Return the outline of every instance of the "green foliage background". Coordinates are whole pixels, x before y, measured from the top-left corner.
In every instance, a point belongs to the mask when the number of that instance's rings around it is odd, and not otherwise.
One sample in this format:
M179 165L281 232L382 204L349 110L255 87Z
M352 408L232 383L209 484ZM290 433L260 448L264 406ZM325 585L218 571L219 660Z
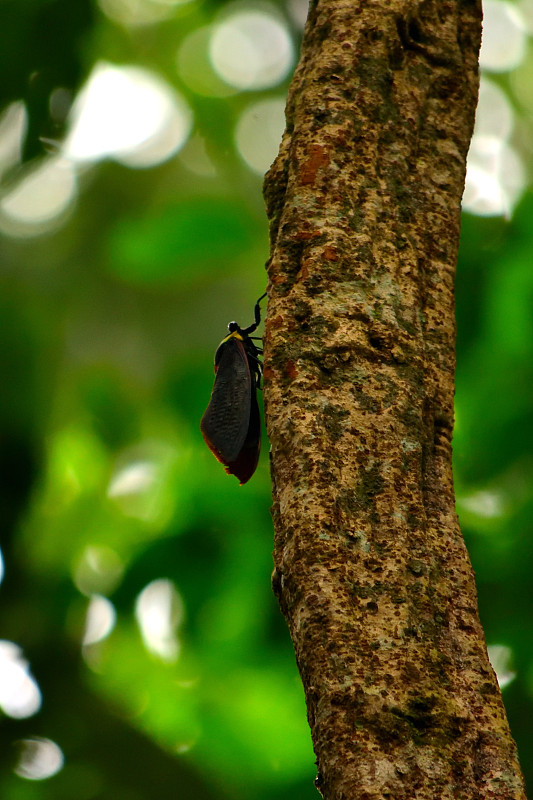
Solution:
M0 375L0 520L5 574L0 589L0 638L21 645L44 698L40 712L27 719L0 719L0 796L6 800L195 798L313 798L313 757L300 684L288 635L270 590L271 532L267 442L255 478L243 488L225 474L203 444L198 425L212 387L212 354L230 319L251 323L254 300L264 291L268 242L260 179L242 162L233 145L233 129L244 104L242 93L221 99L197 95L180 82L174 63L176 49L186 34L211 20L223 3L189 4L158 24L127 32L87 1L4 0L0 8L0 109L23 97L31 115L24 160L42 155L41 136L61 136L50 124L47 102L54 87L78 88L98 59L142 65L157 71L187 97L217 175L201 178L176 157L153 169L133 170L108 161L86 172L77 206L60 228L39 237L0 239ZM516 677L503 694L527 778L533 779L533 742L530 731L533 702L532 572L531 521L533 514L532 403L533 373L533 195L526 193L511 220L465 216L457 283L458 353L455 467L459 514L477 575L481 612L488 643L511 647ZM178 631L180 657L170 664L145 649L133 613L141 589L160 577L173 580L182 602ZM19 742L35 735L55 740L65 754L65 767L48 780L26 780L15 773ZM102 594L114 603L118 620L108 638L81 648L89 595ZM151 464L158 479L133 495L111 496L107 487L124 464ZM495 512L488 515L475 498L493 497ZM279 96L285 86L252 94L253 98Z

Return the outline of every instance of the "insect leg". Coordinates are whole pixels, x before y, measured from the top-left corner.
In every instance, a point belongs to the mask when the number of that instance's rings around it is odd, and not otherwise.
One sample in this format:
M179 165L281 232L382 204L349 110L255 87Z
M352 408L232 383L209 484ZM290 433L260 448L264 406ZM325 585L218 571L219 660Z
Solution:
M266 291L257 301L254 308L254 323L242 330L242 333L248 335L255 331L260 323L261 319L261 312L260 303L263 298L267 296Z
M255 305L254 310L255 327L257 327L259 324L261 320L261 313L260 304L261 300L265 298L267 295L266 291L257 301Z

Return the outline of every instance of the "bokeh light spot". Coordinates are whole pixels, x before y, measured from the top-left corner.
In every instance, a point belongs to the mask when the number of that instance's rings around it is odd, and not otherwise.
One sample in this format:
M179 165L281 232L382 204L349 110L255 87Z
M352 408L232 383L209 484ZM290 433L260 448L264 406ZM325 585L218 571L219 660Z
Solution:
M482 518L493 518L501 516L504 512L504 504L502 496L498 493L484 490L476 492L468 496L459 498L460 506L470 512Z
M518 0L515 5L516 8L518 8L529 35L533 35L533 0Z
M127 450L119 457L116 469L110 481L107 493L109 498L114 501L124 514L148 522L163 523L168 517L173 507L174 499L170 494L169 483L169 476L177 455L175 449L163 442L154 440L147 440Z
M217 170L207 151L205 139L198 135L191 137L181 152L179 157L183 164L192 172L202 177L211 178L217 176Z
M507 141L513 132L514 122L513 110L505 93L494 83L483 76L481 80L475 128L468 155L463 208L471 213L486 216L502 215L509 216L519 199L526 185L525 169L520 157Z
M29 672L29 664L23 657L21 648L12 641L0 640L0 706L6 715L16 719L22 719L32 716L41 708L41 695L38 685Z
M115 626L116 620L116 611L112 602L107 598L101 595L93 595L90 600L87 611L85 629L82 642L83 646L92 645L101 641L109 635Z
M183 602L173 582L168 579L158 579L153 581L144 588L138 596L135 605L135 615L146 649L164 661L169 662L175 662L179 655L179 642L177 636L177 630L183 619Z
M516 5L500 0L486 0L483 4L483 35L479 59L481 68L497 72L509 71L515 68L520 64L524 57L526 49L527 36L525 22Z
M533 82L532 78L533 72L533 49L529 48L527 56L518 68L513 71L509 77L513 94L519 106L529 115L533 115ZM533 0L532 1L532 15L533 13Z
M156 464L152 463L139 461L128 465L115 475L110 485L108 492L109 497L119 497L144 492L152 488L157 478Z
M69 133L64 144L63 154L75 161L95 161L109 156L132 167L147 167L162 163L178 151L188 138L192 122L192 113L182 97L160 77L144 69L130 66L117 67L101 61L95 67L85 86L81 90L72 108Z
M215 70L225 82L241 90L254 90L267 88L278 84L287 74L293 62L293 47L291 37L283 22L270 13L260 9L240 11L232 14L214 26L209 48L211 61Z
M502 689L511 683L517 675L510 667L512 659L512 650L508 646L502 645L491 645L487 648L490 661L497 677L500 688Z
M184 39L179 48L176 60L178 73L182 81L192 90L199 95L209 97L226 97L236 94L237 90L224 82L214 70L209 57L209 46L212 34L212 29L209 25L192 32Z
M25 104L21 101L16 101L7 106L0 116L0 179L9 168L20 162L23 141L27 130L28 119Z
M32 737L18 742L20 749L19 759L14 771L19 776L31 780L41 780L49 778L58 773L64 765L64 756L62 750L56 743L49 739L41 737Z
M475 131L476 135L496 137L505 140L511 135L514 123L514 113L506 93L496 84L483 75L480 81L478 104L476 111Z
M99 4L103 12L111 19L126 28L133 28L156 24L172 16L177 7L188 4L192 0L99 0Z
M285 106L285 99L268 99L252 104L243 112L236 127L235 138L237 148L241 156L252 170L259 174L264 174L277 155L285 124L284 110Z
M7 235L25 237L46 233L58 226L64 219L64 215L70 210L77 195L77 178L73 166L67 159L57 156L47 156L36 166L30 166L23 174L14 187L0 200L0 230Z
M63 125L67 118L71 108L73 100L72 92L60 86L52 91L49 100L49 109L52 120L59 125Z
M510 216L525 187L526 180L524 166L521 159L511 146L497 137L474 135L471 142L467 163L467 171L463 201L463 208L471 213L483 216Z
M123 562L115 551L105 545L91 545L85 549L74 571L74 581L78 589L87 596L103 593L107 594L113 591L121 581L124 569Z
M294 22L299 28L303 29L307 19L309 7L309 0L288 0L287 7L290 15Z

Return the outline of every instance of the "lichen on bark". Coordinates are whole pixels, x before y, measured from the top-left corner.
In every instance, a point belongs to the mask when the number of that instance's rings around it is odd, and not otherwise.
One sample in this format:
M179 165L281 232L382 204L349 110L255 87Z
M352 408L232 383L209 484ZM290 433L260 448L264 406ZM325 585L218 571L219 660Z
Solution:
M466 159L477 99L481 9L478 0L316 0L311 3L300 59L287 101L287 125L279 154L264 182L270 226L269 305L265 336L265 407L272 452L275 539L274 587L290 630L303 683L319 773L317 783L326 800L458 798L524 798L523 782L496 679L489 662L478 616L474 578L455 514L451 463L455 330L453 292Z

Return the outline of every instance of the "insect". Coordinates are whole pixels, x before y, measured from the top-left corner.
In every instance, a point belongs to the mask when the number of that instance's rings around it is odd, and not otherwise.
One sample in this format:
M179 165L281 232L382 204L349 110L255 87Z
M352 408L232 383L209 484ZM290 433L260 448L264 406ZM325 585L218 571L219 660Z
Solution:
M229 333L222 341L216 350L214 362L215 380L209 404L202 418L200 426L205 442L215 456L224 466L227 473L235 475L242 485L251 478L257 467L261 441L260 418L256 392L260 389L262 366L259 357L263 351L253 342L261 338L251 336L261 322L260 303L266 293L257 300L254 309L254 323L243 329L234 321L227 324Z

